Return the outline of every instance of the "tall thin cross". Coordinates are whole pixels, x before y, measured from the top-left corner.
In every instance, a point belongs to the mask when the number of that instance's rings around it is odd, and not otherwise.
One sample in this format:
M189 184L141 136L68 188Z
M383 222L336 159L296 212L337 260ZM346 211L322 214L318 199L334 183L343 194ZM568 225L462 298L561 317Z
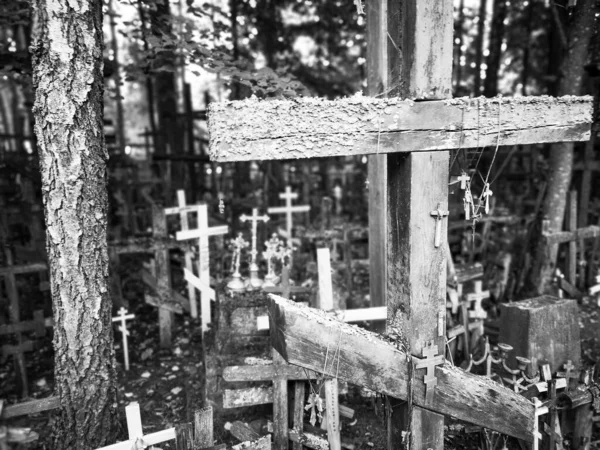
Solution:
M165 215L179 214L181 226L181 230L189 230L189 225L188 214L196 210L194 206L191 207L186 204L185 191L183 190L177 190L177 196L178 206L171 208L165 208ZM190 314L192 318L198 318L198 313L196 292L190 282L187 283L188 296L190 304ZM185 266L188 270L192 270L193 266L193 252L189 250L184 251Z
M126 371L130 370L129 369L129 365L128 342L128 337L130 334L127 329L126 322L136 317L134 314L127 314L128 310L123 307L121 307L118 312L118 315L112 318L112 322L120 322L118 329L122 333L122 338L124 357L124 366Z
M198 239L199 255L198 268L199 278L204 285L210 286L209 253L209 236L223 235L229 232L228 226L219 226L209 227L208 222L208 213L206 204L196 205L197 217L197 228L192 230L183 230L176 233L176 240ZM202 330L206 331L211 320L210 295L205 295L201 293L201 300Z
M286 186L285 192L279 194L280 199L285 200L285 206L279 207L270 207L266 210L271 214L286 214L286 238L289 246L291 246L292 239L293 219L292 213L306 212L310 211L310 205L300 205L292 206L292 201L298 199L298 194L291 191L291 186Z
M258 208L253 208L251 217L244 214L239 217L242 222L250 221L252 224L251 255L250 276L250 285L256 289L261 287L263 283L258 276L258 265L256 260L258 255L257 244L257 225L259 221L266 222L269 220L269 215L258 216Z

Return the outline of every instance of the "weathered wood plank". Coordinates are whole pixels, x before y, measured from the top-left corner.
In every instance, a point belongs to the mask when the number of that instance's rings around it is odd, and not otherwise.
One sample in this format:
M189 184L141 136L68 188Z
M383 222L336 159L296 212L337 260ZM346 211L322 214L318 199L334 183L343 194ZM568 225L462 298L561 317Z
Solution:
M60 400L58 396L52 396L43 399L39 399L12 405L6 405L2 410L0 418L5 419L27 415L41 412L58 408L60 405Z
M210 141L209 153L213 161L270 160L440 150L501 145L509 145L569 141L584 141L589 139L592 119L592 96L490 98L459 98L450 100L418 102L393 98L355 97L332 101L316 98L264 101L253 99L214 103L210 105L209 121Z
M195 412L194 419L194 449L205 449L213 446L214 442L213 410L212 406L207 406Z
M223 394L223 408L229 409L230 408L235 408L260 405L261 404L266 404L273 403L273 387L262 387L255 387L232 390L225 390Z
M406 353L379 335L335 320L317 310L294 304L284 299L271 295L270 308L272 345L289 362L331 376L335 376L357 385L400 399L407 399L409 366ZM413 380L413 402L420 407L469 422L531 442L533 437L534 406L527 399L488 379L471 374L448 364L436 367L437 386L434 391L433 400L429 405L425 400L425 385L419 369ZM329 348L329 357L326 366L325 359Z
M572 231L566 231L558 232L550 234L544 234L544 237L548 245L552 245L565 243L585 239L595 238L600 237L600 226L594 225L589 226Z
M287 378L273 378L273 422L274 426L273 441L274 446L279 450L287 450L289 446L288 431L288 393ZM272 354L274 365L284 365L286 364L280 353L273 349Z
M301 380L314 379L317 377L316 373L297 366L283 365L279 365L269 364L271 365L243 366L232 366L226 367L223 371L223 379L228 382L251 381L270 381L276 378L286 378L290 380Z

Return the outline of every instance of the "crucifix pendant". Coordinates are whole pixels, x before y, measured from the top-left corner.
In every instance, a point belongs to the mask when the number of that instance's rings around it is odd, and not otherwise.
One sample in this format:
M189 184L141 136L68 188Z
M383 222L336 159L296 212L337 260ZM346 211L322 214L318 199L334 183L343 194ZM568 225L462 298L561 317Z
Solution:
M441 222L443 218L449 215L449 210L442 210L442 202L438 203L438 204L436 209L430 212L430 215L435 218L436 223L435 228L435 232L434 245L437 249L441 244L441 238L442 224Z

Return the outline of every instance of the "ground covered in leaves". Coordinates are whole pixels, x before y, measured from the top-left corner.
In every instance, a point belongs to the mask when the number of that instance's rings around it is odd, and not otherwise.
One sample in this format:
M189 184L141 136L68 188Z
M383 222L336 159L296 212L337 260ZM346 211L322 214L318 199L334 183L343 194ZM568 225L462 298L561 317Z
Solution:
M159 349L157 315L156 309L147 305L131 303L136 319L129 324L130 333L131 367L128 372L123 371L122 352L119 343L116 347L118 366L119 404L122 412L127 404L134 401L139 402L145 432L150 433L192 420L194 411L202 407L203 368L200 323L187 317L175 317L173 350L163 350ZM340 402L356 411L356 420L343 419L342 440L353 443L355 449L385 449L385 399L379 396L369 397L363 396L358 388L350 386L347 394L340 398ZM516 442L492 432L483 432L476 428L447 419L445 434L445 448L450 449L487 449L520 448ZM27 355L27 363L31 398L41 398L51 395L53 382L52 372L53 360L51 341L48 336L41 347L36 351ZM600 308L594 299L584 299L580 307L580 317L582 352L582 361L589 366L594 366L600 359ZM226 429L226 423L237 419L252 424L257 430L270 415L270 407L261 407L254 410L245 410L242 415L232 412L225 417L215 416L215 438L218 443L238 443ZM9 425L30 427L40 434L40 440L20 447L30 449L51 449L49 437L52 429L52 411L13 420ZM10 403L17 402L19 398L11 360L7 360L0 367L0 396ZM592 448L600 448L600 435L595 432ZM158 447L165 449L174 448L174 444L165 443ZM120 342L120 335L116 332L116 342ZM306 411L306 422L311 414ZM124 435L114 440L125 439Z

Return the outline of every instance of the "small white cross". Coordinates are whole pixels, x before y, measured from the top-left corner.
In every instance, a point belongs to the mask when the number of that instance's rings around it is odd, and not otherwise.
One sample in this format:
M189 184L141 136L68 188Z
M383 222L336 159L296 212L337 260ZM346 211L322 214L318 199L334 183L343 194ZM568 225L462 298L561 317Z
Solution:
M128 310L123 307L121 307L118 312L117 316L112 318L112 322L120 322L118 329L122 333L122 338L124 354L124 366L126 371L130 370L129 369L128 340L127 338L130 334L126 326L126 321L135 318L135 314L127 314Z
M482 291L482 282L478 280L474 282L474 286L475 292L467 294L467 300L469 303L474 302L473 309L469 311L469 319L483 319L487 318L487 313L482 307L482 301L490 296L489 290Z
M436 221L435 236L434 245L436 248L441 246L441 231L442 227L441 224L441 220L445 217L449 215L449 210L442 210L442 203L438 203L437 208L429 213L434 217Z
M466 188L466 181L467 183L470 179L470 178L464 171L457 179L459 182L460 180L460 188L461 190L465 190Z
M153 433L148 435L144 435L142 425L139 405L136 401L126 406L126 415L128 434L128 440L97 449L98 450L128 450L142 448L147 448L160 443L176 439L176 435L175 428L171 428Z
M302 205L292 206L292 200L298 199L298 194L292 192L290 186L286 186L285 192L279 194L280 199L284 199L286 203L285 206L279 207L270 207L266 210L271 214L286 214L286 229L288 245L291 246L292 233L293 223L292 214L296 212L306 212L310 211L310 206L306 205Z
M493 195L493 191L491 191L489 183L485 183L483 192L482 193L482 197L486 198L485 199L485 213L488 214L489 212L489 198Z

